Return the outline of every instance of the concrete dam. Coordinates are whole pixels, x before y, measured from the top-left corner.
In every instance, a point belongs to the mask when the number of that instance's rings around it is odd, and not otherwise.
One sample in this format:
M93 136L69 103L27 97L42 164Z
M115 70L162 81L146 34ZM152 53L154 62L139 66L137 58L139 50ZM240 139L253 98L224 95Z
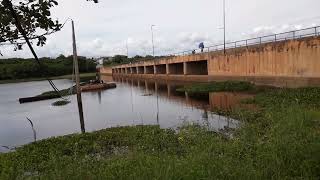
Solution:
M118 76L135 78L154 79L183 81L202 82L233 80L249 81L258 84L270 85L286 87L320 86L320 39L319 32L311 36L289 39L284 39L280 41L269 42L252 45L247 45L239 47L228 48L225 54L223 50L211 51L196 54L180 55L129 64L100 69L102 74L111 74L114 76Z

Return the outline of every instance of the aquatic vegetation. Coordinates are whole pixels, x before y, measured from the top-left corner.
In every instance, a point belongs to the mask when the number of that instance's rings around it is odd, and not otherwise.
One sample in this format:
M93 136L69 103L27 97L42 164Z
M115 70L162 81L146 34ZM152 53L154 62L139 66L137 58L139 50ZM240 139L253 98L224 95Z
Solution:
M61 101L57 101L51 104L54 106L63 106L68 104L72 101L62 100Z
M178 92L199 93L220 92L247 92L255 94L256 93L266 92L271 90L278 89L280 88L264 85L260 85L258 86L250 82L240 81L224 81L222 82L214 82L197 84L189 85L182 88L177 89L176 91Z
M56 96L58 95L59 97L59 93L58 93L55 91L49 91L45 92L39 95L36 96L39 97L47 97ZM75 88L74 88L70 91L70 89L64 89L60 90L60 94L60 95L65 96L70 95L70 93L71 91L71 94L75 94L76 92L75 93Z
M76 134L39 141L19 148L14 152L0 155L0 179L119 179L320 179L320 88L301 88L297 89L270 89L266 91L259 91L253 99L244 103L255 103L260 108L256 111L238 108L219 113L228 115L243 122L240 128L235 131L232 139L210 131L197 125L190 125L182 127L177 131L169 129L162 129L158 126L118 127L85 134Z
M200 93L217 92L236 92L249 91L254 89L255 85L249 82L235 81L227 81L223 82L216 82L210 83L196 84L184 87L176 90L182 92L196 93Z

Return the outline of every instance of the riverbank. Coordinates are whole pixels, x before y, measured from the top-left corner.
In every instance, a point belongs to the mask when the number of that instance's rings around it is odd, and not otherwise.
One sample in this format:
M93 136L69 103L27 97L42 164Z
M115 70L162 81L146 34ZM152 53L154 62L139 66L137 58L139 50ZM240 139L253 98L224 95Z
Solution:
M23 82L40 81L46 80L47 79L42 77L40 78L30 78L24 79L4 80L0 80L0 84L17 83ZM87 81L89 79L95 79L96 75L96 73L83 73L79 75L81 76L80 77L81 81ZM48 78L54 80L63 79L70 79L70 80L72 79L72 75L64 75L62 76L58 76L50 77Z
M277 87L262 85L264 86L260 85L258 86L250 82L240 81L224 81L222 82L202 83L190 85L177 89L178 92L187 92L192 94L193 93L200 93L221 92L244 92L254 94L260 93L266 91L273 90L277 89Z
M255 110L237 108L223 113L242 122L242 126L234 132L233 139L209 131L197 125L186 125L177 132L166 129L161 129L157 126L142 126L113 128L86 134L78 134L45 140L22 147L15 152L0 155L0 179L50 178L55 179L154 179L320 179L320 88L302 88L298 89L273 89L266 91L258 91L254 98L242 103L253 104L259 107ZM212 89L217 89L214 84L210 84Z

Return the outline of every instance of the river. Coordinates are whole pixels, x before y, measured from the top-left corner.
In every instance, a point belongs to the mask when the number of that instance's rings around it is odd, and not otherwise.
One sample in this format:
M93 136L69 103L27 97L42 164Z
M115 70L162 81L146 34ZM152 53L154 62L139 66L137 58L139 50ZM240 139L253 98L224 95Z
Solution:
M146 80L136 80L121 78L104 77L105 80L117 82L117 88L98 92L82 93L84 113L86 131L90 132L111 127L139 125L159 125L163 128L177 128L185 124L196 123L207 127L211 130L218 132L226 128L235 128L240 124L236 120L220 116L211 112L212 109L219 108L229 108L238 102L243 96L231 93L214 93L198 95L190 95L187 93L178 93L176 89L185 85L184 83L174 82L162 82ZM80 132L80 126L76 98L74 95L70 97L71 103L65 106L52 106L51 104L58 100L49 100L23 104L19 104L18 99L21 97L27 97L37 95L43 92L51 90L47 81L30 82L7 84L0 84L0 152L8 151L2 146L17 147L34 141L33 132L30 125L26 118L32 119L38 140L56 136L60 136ZM55 80L54 82L60 90L71 86L71 80Z

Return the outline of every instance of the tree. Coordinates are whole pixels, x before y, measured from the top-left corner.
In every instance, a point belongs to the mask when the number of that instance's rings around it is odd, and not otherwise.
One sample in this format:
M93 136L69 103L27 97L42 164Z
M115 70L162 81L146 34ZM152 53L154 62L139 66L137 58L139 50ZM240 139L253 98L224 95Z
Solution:
M62 54L61 54L55 59L65 59L66 57Z
M126 62L127 58L127 56L121 55L115 55L113 59L114 62L120 64Z
M62 26L58 20L54 20L50 17L51 15L50 9L53 7L58 5L58 2L54 0L20 0L19 2L15 1L7 0L0 0L0 43L8 42L11 44L16 44L18 48L25 42L17 27L11 11L9 7L12 6L19 20L22 27L26 33L27 37L31 40L37 40L37 46L43 46L47 40L45 36L51 34L60 30Z

